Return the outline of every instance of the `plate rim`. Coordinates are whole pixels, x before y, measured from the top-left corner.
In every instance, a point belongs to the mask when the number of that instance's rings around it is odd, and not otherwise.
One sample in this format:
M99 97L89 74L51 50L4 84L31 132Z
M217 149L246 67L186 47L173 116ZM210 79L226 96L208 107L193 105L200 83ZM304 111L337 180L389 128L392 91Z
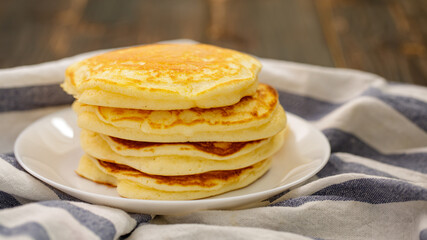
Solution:
M325 149L327 153L317 167L302 177L289 183L272 188L256 192L240 195L221 198L210 198L190 200L157 200L135 199L125 198L117 196L110 196L91 192L73 187L67 186L49 179L41 175L29 167L21 157L19 153L20 151L20 144L25 136L37 123L42 122L57 115L62 115L72 111L71 107L64 107L66 108L53 112L34 121L23 130L19 134L14 144L14 153L17 160L21 167L25 169L32 176L41 181L82 201L89 202L94 202L92 201L88 201L67 192L68 191L78 195L86 195L91 198L102 198L109 200L119 201L121 203L128 203L145 205L150 204L154 204L158 206L170 206L171 204L180 206L197 203L201 204L224 203L231 202L243 198L248 200L253 199L260 199L263 195L265 200L288 189L304 182L315 175L317 173L328 163L331 152L331 147L329 142L325 135L320 130L316 128L308 121L297 115L287 112L287 116L289 116L305 123L322 138L322 142L326 145L327 149ZM205 209L224 209L222 208L208 208Z

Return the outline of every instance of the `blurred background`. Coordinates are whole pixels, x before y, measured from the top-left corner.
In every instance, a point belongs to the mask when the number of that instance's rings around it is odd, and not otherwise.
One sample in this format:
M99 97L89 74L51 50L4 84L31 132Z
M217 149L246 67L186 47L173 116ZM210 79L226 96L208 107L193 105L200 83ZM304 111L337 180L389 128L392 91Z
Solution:
M239 50L262 57L333 67L357 69L374 73L392 81L412 83L427 86L427 0L215 0L36 0L0 0L0 68L4 68L45 62L93 50L149 43L165 40L185 38Z

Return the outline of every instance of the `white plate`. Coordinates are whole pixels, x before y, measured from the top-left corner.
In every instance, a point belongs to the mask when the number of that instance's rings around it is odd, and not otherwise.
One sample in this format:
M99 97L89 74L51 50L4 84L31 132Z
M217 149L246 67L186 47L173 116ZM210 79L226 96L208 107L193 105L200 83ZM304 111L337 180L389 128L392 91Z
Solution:
M35 177L60 190L82 200L92 203L115 207L131 212L154 214L176 214L205 209L223 209L248 207L252 203L267 199L305 181L320 171L327 162L330 154L330 146L325 136L306 121L288 112L288 120L291 131L285 145L274 157L271 169L260 179L247 187L217 196L200 200L178 201L138 200L119 197L114 188L94 183L80 177L74 172L83 153L79 145L79 129L76 124L76 115L68 108L38 120L24 130L18 138L15 144L15 155L22 167Z

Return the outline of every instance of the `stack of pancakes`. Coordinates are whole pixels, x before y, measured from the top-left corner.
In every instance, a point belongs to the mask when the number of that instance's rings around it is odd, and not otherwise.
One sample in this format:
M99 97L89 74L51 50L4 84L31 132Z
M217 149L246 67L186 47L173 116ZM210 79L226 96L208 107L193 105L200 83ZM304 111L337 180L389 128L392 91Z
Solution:
M257 75L262 65L255 58L232 50L201 44L156 44L113 51L75 63L67 69L65 82L61 85L65 91L75 96L73 110L77 113L81 136L81 145L86 154L81 159L76 172L81 176L96 182L117 186L118 193L124 197L142 199L182 200L204 198L247 186L263 175L270 167L272 155L283 145L286 128L286 115L278 100L277 92L270 86L258 83Z

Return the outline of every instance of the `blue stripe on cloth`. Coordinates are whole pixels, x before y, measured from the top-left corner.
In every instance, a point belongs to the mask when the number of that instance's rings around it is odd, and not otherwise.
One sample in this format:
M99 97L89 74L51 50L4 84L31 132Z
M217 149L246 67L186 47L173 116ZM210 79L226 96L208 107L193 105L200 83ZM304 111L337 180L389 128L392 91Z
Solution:
M302 96L283 91L278 91L280 103L287 112L291 112L308 120L315 120L319 119L340 106L342 104L333 104L325 101L317 100L313 98L307 97Z
M68 202L62 201L47 201L38 203L44 206L59 208L63 209L70 213L78 222L90 230L97 235L102 239L114 239L116 233L116 229L113 223L109 220L85 209L76 206Z
M18 169L18 170L25 171L22 167L18 162L15 157L13 153L9 153L7 154L0 154L0 158L1 158L10 164L14 167Z
M290 192L289 188L288 190L286 190L280 193L268 198L264 200L263 201L263 202L268 201L270 203L271 203L278 199L289 192Z
M151 219L152 221L152 219L151 215L146 214L132 213L128 213L130 217L131 217L136 221L137 225L141 223L146 223L150 221Z
M427 240L427 229L422 229L424 230L420 231L419 238L421 240Z
M301 196L303 197L292 198L294 199L289 199L284 201L269 205L269 206L274 207L274 206L289 207L297 207L309 202L314 202L330 200L331 201L345 201L349 200L344 197L338 196Z
M395 202L399 202L423 200L427 200L427 189L402 181L391 179L377 179L363 178L361 179L356 179L337 184L331 185L319 191L312 194L313 195L328 196L340 196L350 200L370 203L373 204L379 204Z
M52 84L48 85L30 86L15 88L0 88L0 112L23 110L28 110L42 107L53 106L68 104L73 103L73 97L65 93L58 84Z
M368 96L376 98L393 108L422 129L427 131L427 103L418 100L413 98L386 94L375 88L369 88L360 95L364 96ZM320 119L342 105L346 103L336 104L312 98L294 94L283 91L279 91L279 98L282 105L286 111L293 113L306 119L311 121Z
M393 178L398 178L394 176L382 171L370 168L364 165L352 162L346 162L334 154L332 154L328 162L325 166L317 175L317 176L321 178L329 176L347 173L359 173L378 176Z
M13 153L9 153L11 154L0 154L0 157L13 166L19 170L22 171L26 172L26 170L22 168L22 167L18 162L15 157ZM59 190L41 181L41 183L42 183L50 189L62 200L77 201L82 201L78 199Z
M3 191L0 191L0 209L1 209L9 208L14 207L22 205L11 195L10 194Z
M419 127L425 131L427 131L427 103L413 98L395 95L385 94L378 89L374 88L369 88L363 95L375 97L387 104L410 120Z
M0 224L0 236L9 237L13 237L20 236L24 235L29 236L33 239L38 240L44 240L49 239L49 237L46 231L43 226L42 227L39 223L33 222L29 222L13 227L7 227Z
M331 185L314 193L310 196L305 196L287 200L270 205L273 206L297 207L309 202L323 201L327 200L334 201L356 201L374 204L380 204L396 202L414 201L421 200L427 201L427 189L402 181L389 179L360 178L362 179L355 179L340 183Z
M404 168L423 173L427 173L427 153L418 153L396 154L383 154L379 152L365 143L355 136L351 134L338 129L324 129L323 132L329 140L331 147L331 153L340 152L344 152L368 158L374 159L380 162L387 164Z

